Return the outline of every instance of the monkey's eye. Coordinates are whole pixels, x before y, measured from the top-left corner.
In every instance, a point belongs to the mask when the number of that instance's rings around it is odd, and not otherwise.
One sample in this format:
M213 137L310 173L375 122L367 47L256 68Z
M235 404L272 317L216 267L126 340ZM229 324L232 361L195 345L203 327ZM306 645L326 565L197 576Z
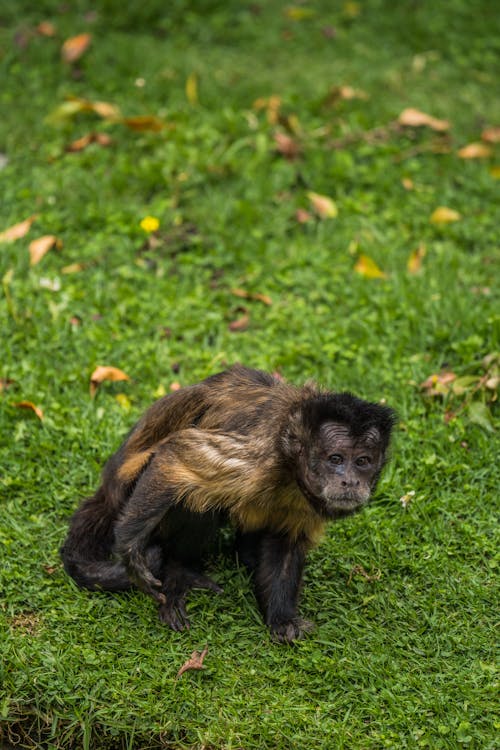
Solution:
M343 459L342 455L338 454L333 454L328 457L329 462L333 464L334 465L340 465L342 464L344 459Z
M369 456L359 456L356 460L355 462L357 467L365 467L370 465L371 464L371 460Z

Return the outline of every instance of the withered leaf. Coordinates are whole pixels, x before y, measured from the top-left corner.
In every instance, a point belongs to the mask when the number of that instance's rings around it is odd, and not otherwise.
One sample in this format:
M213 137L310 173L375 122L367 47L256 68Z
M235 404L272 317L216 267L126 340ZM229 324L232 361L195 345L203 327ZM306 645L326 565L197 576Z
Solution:
M313 217L312 217L311 213L304 209L300 208L296 210L295 215L296 220L301 224L306 223L311 221Z
M90 393L93 398L100 384L104 381L114 381L112 382L130 380L129 376L123 371L118 368L110 366L98 366L91 375L90 380Z
M89 33L83 33L67 39L62 45L61 54L63 61L69 64L73 63L80 59L89 46L92 38Z
M274 133L274 139L276 146L276 151L288 159L292 160L298 157L301 152L301 146L294 138L282 132L278 131Z
M36 29L37 33L42 36L51 37L55 36L56 32L56 28L52 22L46 21L42 21L37 25Z
M30 265L33 266L40 262L49 250L53 247L62 248L62 242L54 235L46 235L32 241L29 245Z
M12 242L25 236L29 231L33 223L37 217L37 215L32 215L32 216L12 226L0 233L0 242Z
M426 395L433 397L446 395L451 390L451 385L456 379L456 374L450 371L444 371L438 374L431 374L426 380L420 384L420 388L426 392Z
M246 290L239 288L234 288L230 290L233 295L240 298L259 301L268 306L272 305L272 299L267 295L259 293L250 292Z
M250 317L249 313L245 313L240 317L228 324L228 329L232 332L240 332L245 331L248 327L250 321Z
M265 109L266 111L266 117L270 125L274 125L278 122L280 113L281 103L281 98L276 95L272 95L269 97L261 97L254 101L253 108L258 111Z
M334 201L330 197L310 191L308 191L307 196L314 210L319 217L323 219L330 218L335 218L338 214L338 209Z
M500 127L496 126L497 127L489 127L484 130L481 135L482 140L491 143L500 143Z
M437 132L442 132L447 131L450 127L450 123L446 120L441 120L413 108L406 108L399 114L398 121L401 125L411 127L419 127L426 126Z
M418 273L421 269L423 260L426 254L426 247L422 242L410 255L407 262L407 269L410 274L414 274Z
M164 129L165 123L159 118L153 115L141 115L139 116L122 118L122 121L127 127L136 132L158 132Z
M176 679L177 679L185 672L189 670L199 670L203 669L203 663L206 656L208 652L208 646L206 646L201 652L197 651L192 652L191 657L182 665L177 674Z
M17 408L29 410L31 411L42 421L44 418L43 412L41 408L37 406L32 402L24 400L13 404L14 407Z
M478 142L473 142L458 150L457 154L460 158L465 159L478 159L487 158L491 156L493 152L491 148L484 143Z
M112 141L111 137L105 133L93 132L85 135L69 144L66 148L66 151L71 152L78 152L84 150L92 143L96 143L100 146L105 147L111 145Z
M430 218L430 222L434 224L443 224L452 223L458 221L462 218L460 213L455 210L451 209L447 207L442 206L435 209Z
M373 259L366 255L361 254L358 259L354 267L354 270L367 278L387 278L387 274L380 269Z

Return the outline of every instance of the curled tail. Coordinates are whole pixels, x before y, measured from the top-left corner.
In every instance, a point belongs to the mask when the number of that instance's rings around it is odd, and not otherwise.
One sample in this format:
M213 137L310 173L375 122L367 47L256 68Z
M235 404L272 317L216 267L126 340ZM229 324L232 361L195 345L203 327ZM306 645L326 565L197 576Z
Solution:
M60 551L66 572L71 576L80 587L96 590L119 591L129 589L131 585L124 564L110 559L114 541L114 527L117 516L117 509L107 502L103 488L101 486L94 495L84 500L73 516L68 534Z

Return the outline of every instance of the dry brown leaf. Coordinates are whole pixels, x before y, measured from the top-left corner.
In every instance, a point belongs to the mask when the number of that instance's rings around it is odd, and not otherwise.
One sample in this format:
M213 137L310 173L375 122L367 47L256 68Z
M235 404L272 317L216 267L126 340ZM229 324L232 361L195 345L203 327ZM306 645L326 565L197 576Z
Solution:
M55 36L56 32L56 27L50 22L46 21L42 21L37 25L36 29L37 33L42 36L51 37Z
M274 132L274 138L276 146L276 150L287 159L292 160L298 157L301 152L301 146L294 138L282 132Z
M407 262L407 269L410 274L414 274L418 273L421 269L423 260L426 254L426 247L422 242L410 255Z
M327 104L333 105L339 101L347 101L357 99L365 100L369 98L365 92L347 85L333 86L328 93L326 99Z
M228 328L231 332L240 332L245 331L248 327L250 320L250 316L247 312L239 318L229 323Z
M153 115L141 115L143 116L127 117L121 120L129 129L139 132L144 132L148 131L155 132L159 132L165 127L165 123L159 118Z
M354 267L354 270L367 278L387 278L387 274L380 269L373 259L366 255L361 254L358 259Z
M463 159L476 159L487 158L491 156L493 152L491 148L485 144L480 142L473 142L463 147L457 152L459 157Z
M268 306L272 306L272 300L269 296L259 293L250 292L246 290L239 288L234 288L230 290L233 295L240 298L259 301Z
M32 215L32 216L21 222L10 227L0 234L0 242L12 242L25 236L29 231L33 223L37 217L37 215Z
M452 209L442 206L435 209L430 218L430 222L434 224L445 224L454 222L459 220L462 218L460 213Z
M99 116L104 119L114 121L119 121L121 118L121 112L119 107L108 102L100 101L93 102L88 102L92 110Z
M182 665L177 674L177 679L185 672L189 670L199 670L203 669L203 663L206 656L208 652L208 645L200 652L196 651L192 652L191 657Z
M111 145L112 141L111 137L105 133L89 133L72 142L66 147L66 151L71 152L78 152L84 150L92 143L96 143L100 146L105 147Z
M63 267L61 270L62 275L63 274L70 274L77 273L83 271L85 267L84 264L80 263L74 263Z
M38 407L33 403L29 401L24 401L24 400L13 404L14 407L17 408L29 410L33 412L41 421L44 417L42 409Z
M426 126L438 132L442 132L447 131L450 127L450 123L446 120L440 120L413 108L407 108L402 111L398 118L398 121L401 125L411 127L419 127Z
M69 64L73 63L80 59L81 57L89 47L91 40L91 35L87 33L83 33L67 39L62 45L61 54L63 61Z
M129 376L123 371L118 368L107 366L98 366L91 375L90 380L90 393L93 398L100 384L104 381L114 381L112 382L130 380Z
M254 101L253 108L258 111L265 109L266 111L266 116L269 124L274 125L278 122L280 114L281 102L281 98L276 95L272 95L269 97L261 97Z
M319 217L323 219L330 218L335 218L338 214L338 209L334 201L330 197L310 191L307 196L314 210Z
M40 262L42 259L51 248L55 246L59 249L62 246L62 242L54 235L46 235L32 241L29 245L30 265L33 266Z
M312 214L306 210L301 208L300 208L296 210L295 215L296 220L301 224L309 222L313 219Z
M450 388L449 387L456 379L456 374L450 371L444 371L438 374L431 374L424 382L420 384L420 388L425 391L428 396L441 396L449 392Z
M489 127L484 130L481 135L482 140L491 143L495 144L496 143L500 143L500 127L496 126L497 127Z

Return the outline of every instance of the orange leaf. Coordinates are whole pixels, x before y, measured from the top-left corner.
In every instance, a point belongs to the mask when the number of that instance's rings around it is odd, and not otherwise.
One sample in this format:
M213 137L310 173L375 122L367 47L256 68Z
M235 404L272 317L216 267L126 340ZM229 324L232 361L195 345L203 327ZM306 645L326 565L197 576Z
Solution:
M99 385L104 381L114 381L112 382L130 380L129 376L121 370L117 368L109 366L98 366L91 375L90 380L90 392L92 397L94 396Z
M240 332L245 331L248 327L250 321L250 317L248 313L246 313L239 318L229 323L228 328L231 332Z
M91 35L87 33L83 33L66 40L62 46L61 53L63 61L69 64L76 62L85 52L89 46L91 41Z
M21 222L10 227L0 234L0 242L11 242L21 238L25 236L29 231L32 224L37 217L37 215L33 215L25 220Z
M145 131L159 132L165 127L165 123L157 117L153 115L143 115L139 116L123 118L122 122L130 129L139 132L147 132Z
M334 201L327 196L310 191L307 195L314 210L319 217L323 219L330 218L335 218L338 214L338 209Z
M103 147L109 146L112 142L110 136L105 133L89 133L72 142L66 147L66 151L73 153L81 151L87 148L92 143L96 143Z
M100 101L94 102L88 102L88 103L93 111L102 118L104 119L116 121L121 118L121 114L120 110L117 106L112 104L108 102Z
M492 155L492 149L484 143L478 142L473 142L463 147L457 152L459 157L465 159L476 159L487 158Z
M451 223L459 220L462 218L460 213L452 209L442 206L435 209L430 218L430 222L434 224L442 224Z
M301 152L301 147L293 137L281 132L274 133L274 138L276 146L276 150L286 158L293 161Z
M174 392L179 390L182 388L181 384L177 381L175 381L170 384L170 391Z
M302 224L311 221L313 217L312 216L307 210L300 208L295 212L295 217L298 222Z
M62 245L61 241L54 235L46 235L32 241L29 246L30 261L30 265L33 266L40 262L47 252L54 246L61 247Z
M489 143L500 143L500 127L491 127L487 128L482 132L481 136L482 140L483 140Z
M382 271L375 262L368 255L361 254L354 267L354 270L367 278L387 278L387 274Z
M418 273L421 269L423 259L426 254L426 250L425 245L421 243L410 255L407 262L407 269L410 274L414 274Z
M27 409L33 411L40 420L44 419L43 411L33 403L29 401L21 401L12 405L16 408Z
M196 651L192 652L191 657L182 665L177 674L177 679L185 672L189 670L199 670L203 669L203 663L208 651L207 645L201 652Z
M439 120L416 109L412 108L407 108L401 112L398 118L398 122L403 126L416 127L426 126L436 131L441 132L447 131L450 126L449 122L445 120Z
M414 183L412 179L407 177L403 177L401 181L402 185L403 186L405 190L410 191L414 189L415 187Z
M420 388L426 391L427 395L432 396L441 396L447 394L450 390L451 383L456 379L455 373L448 371L437 374L433 374L427 378L424 382L420 384Z
M36 30L40 35L48 37L53 37L56 33L56 29L54 25L50 22L46 21L41 21L36 28Z
M272 305L272 300L269 296L259 293L247 292L249 291L239 288L231 288L231 294L240 298L248 299L253 300L259 301L268 306Z

